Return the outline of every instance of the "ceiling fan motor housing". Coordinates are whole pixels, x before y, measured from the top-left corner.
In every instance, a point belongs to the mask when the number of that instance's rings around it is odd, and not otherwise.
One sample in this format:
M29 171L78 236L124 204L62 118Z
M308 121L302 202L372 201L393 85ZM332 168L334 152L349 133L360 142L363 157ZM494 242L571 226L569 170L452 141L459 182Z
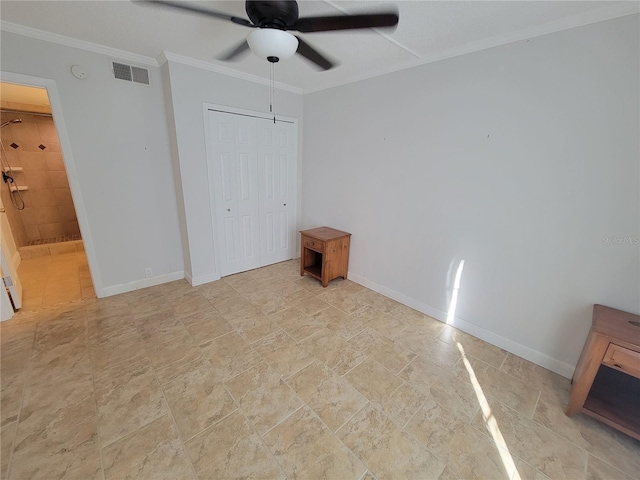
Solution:
M285 30L296 22L299 16L299 9L296 1L290 0L272 0L268 1L260 0L246 0L246 11L249 18L254 25L261 27L267 27Z

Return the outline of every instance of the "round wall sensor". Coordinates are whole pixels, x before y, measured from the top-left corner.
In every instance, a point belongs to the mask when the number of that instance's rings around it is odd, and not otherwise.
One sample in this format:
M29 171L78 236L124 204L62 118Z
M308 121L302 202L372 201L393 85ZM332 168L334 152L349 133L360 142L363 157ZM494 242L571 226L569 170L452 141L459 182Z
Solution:
M84 68L78 65L75 65L71 67L71 71L74 76L79 79L83 79L86 78L87 74Z

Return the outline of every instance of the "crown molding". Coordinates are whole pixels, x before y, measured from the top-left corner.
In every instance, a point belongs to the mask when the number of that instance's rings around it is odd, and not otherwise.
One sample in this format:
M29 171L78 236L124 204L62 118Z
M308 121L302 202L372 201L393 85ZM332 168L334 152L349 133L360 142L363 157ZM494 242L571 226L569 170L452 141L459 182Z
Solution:
M340 81L303 89L304 94L312 93L353 83L408 69L462 55L541 36L616 18L640 13L640 2L634 1L626 1L618 4L550 22L546 24L521 30L479 41L472 42L464 45L425 56L418 60L408 62L401 66L381 70L365 75L353 78L347 81Z
M267 86L271 85L268 79L229 68L169 52L163 51L161 55L157 58L157 63L161 65L168 61L170 61L197 68L256 83ZM275 87L281 90L287 91L298 94L303 94L303 89L287 84L275 82Z
M153 57L149 57L110 47L68 37L9 22L0 21L0 30L57 44L108 56L109 57L125 60L135 64L139 64L152 67L159 67L158 62Z
M408 69L458 56L565 30L625 16L640 13L640 1L625 1L607 7L551 22L546 24L510 33L471 43L422 57L403 65L377 71L346 80L327 83L307 88L302 88L278 82L275 83L276 88L301 95L329 89ZM129 61L133 63L154 67L158 67L168 61L174 62L244 80L263 85L269 86L268 79L229 68L165 51L156 58L141 55L24 26L0 20L0 30L41 40ZM394 42L399 47L409 51L406 47ZM334 3L330 0L327 3L335 7Z

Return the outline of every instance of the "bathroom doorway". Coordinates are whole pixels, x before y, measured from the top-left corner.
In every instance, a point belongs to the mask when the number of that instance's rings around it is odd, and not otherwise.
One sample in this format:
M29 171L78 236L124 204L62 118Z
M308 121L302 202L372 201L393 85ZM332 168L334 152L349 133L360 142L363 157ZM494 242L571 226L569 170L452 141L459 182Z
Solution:
M47 89L2 82L0 86L0 132L3 182L0 186L2 202L15 247L12 258L23 286L22 307L21 312L37 311L50 306L96 296L94 289L85 252L58 134L53 119Z

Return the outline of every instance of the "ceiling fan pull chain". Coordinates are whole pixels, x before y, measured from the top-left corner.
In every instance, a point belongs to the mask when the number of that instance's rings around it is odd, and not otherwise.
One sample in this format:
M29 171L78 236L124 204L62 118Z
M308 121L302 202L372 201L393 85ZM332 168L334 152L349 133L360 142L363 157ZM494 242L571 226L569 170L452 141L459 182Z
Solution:
M270 72L269 73L270 77L269 78L269 112L272 113L273 111L272 89L273 77L273 63L269 63Z
M272 82L272 87L273 91L272 95L273 99L273 104L274 126L276 123L276 118L275 114L276 108L276 100L275 79L275 64L273 63L271 64L273 73Z

